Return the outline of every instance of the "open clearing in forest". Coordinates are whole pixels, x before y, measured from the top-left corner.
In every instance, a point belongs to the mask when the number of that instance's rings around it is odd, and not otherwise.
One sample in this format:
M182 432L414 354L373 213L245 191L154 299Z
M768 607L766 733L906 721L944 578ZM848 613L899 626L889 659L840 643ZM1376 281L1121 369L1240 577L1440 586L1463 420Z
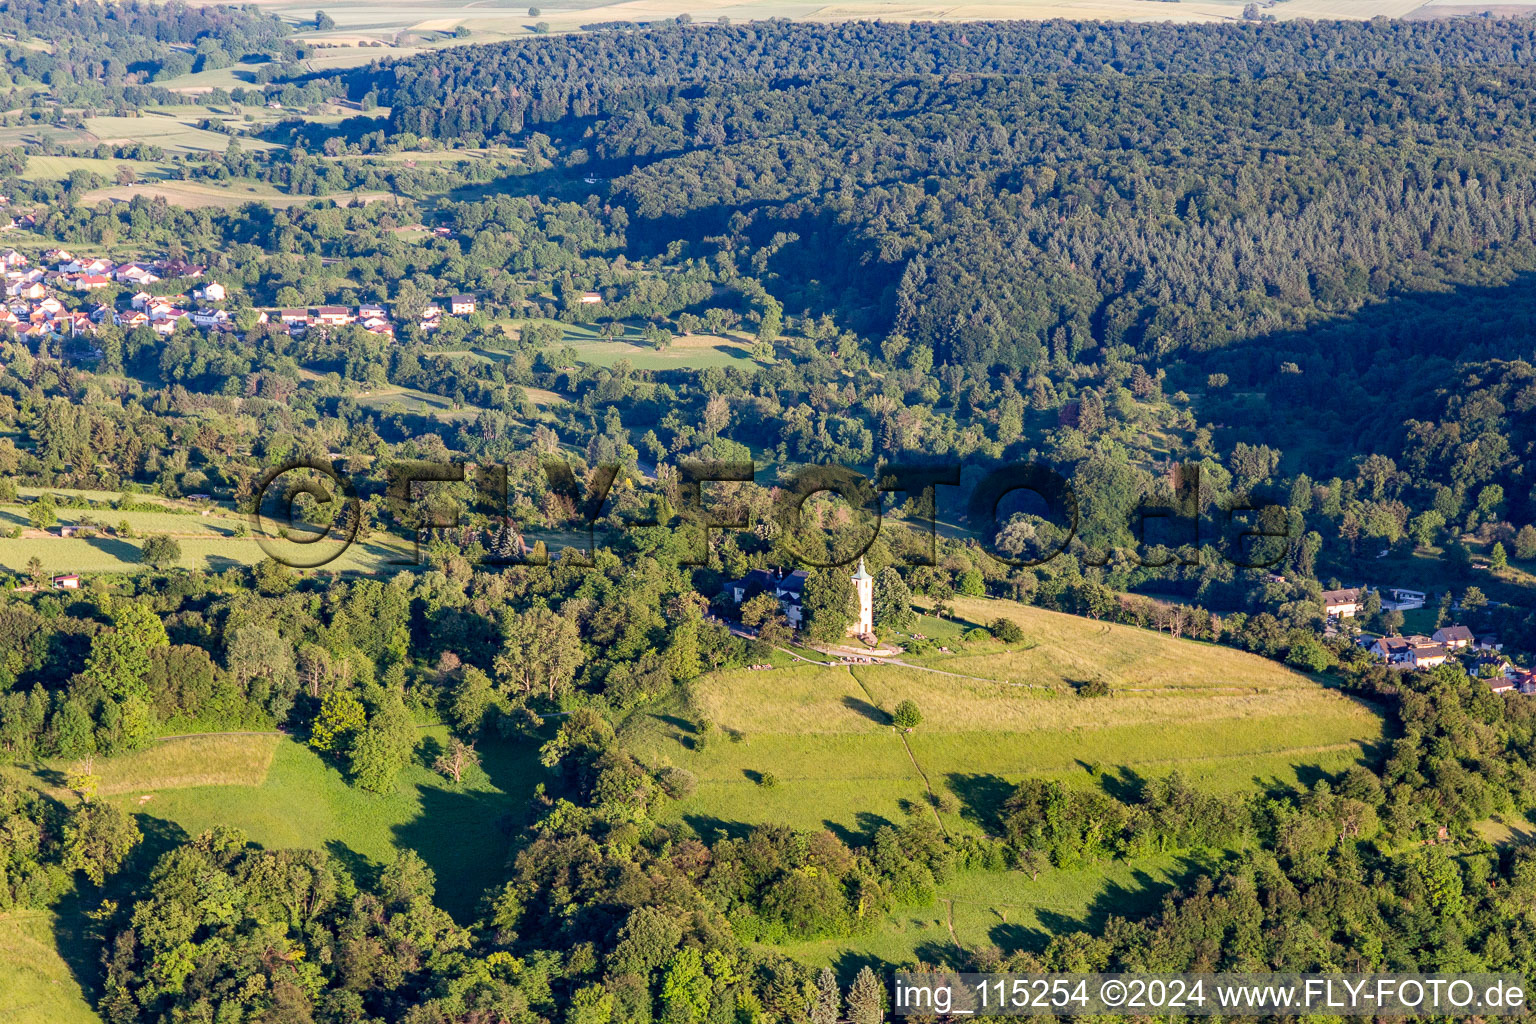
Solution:
M404 769L393 793L375 796L348 783L337 766L295 739L269 733L200 734L158 741L142 751L95 762L101 780L100 797L140 817L145 832L196 835L217 824L237 827L263 848L324 848L342 856L380 864L390 862L401 848L415 849L437 873L439 904L464 921L471 916L483 891L504 877L507 831L525 819L534 786L545 777L537 761L537 743L484 738L479 745L483 766L469 770L458 787L429 768L449 736L442 726L421 729L413 762ZM63 763L44 766L34 774L17 767L5 769L60 799L75 799L61 788Z
M923 617L918 628L953 651L903 659L909 665L807 665L716 673L695 681L687 706L634 714L623 726L621 737L647 764L686 767L699 780L695 794L666 808L710 839L761 823L784 823L800 829L828 828L847 839L866 837L880 825L936 812L949 834L1000 834L1000 805L1025 777L1055 778L1075 787L1125 785L1177 771L1197 787L1226 794L1305 785L1363 762L1382 738L1383 721L1372 708L1281 664L1233 650L1001 601L960 598L955 603L959 624ZM999 941L1011 948L1033 947L1050 931L1155 902L1168 882L1198 868L1194 861L1173 857L1043 874L1037 884L1021 873L979 874L966 883L977 906L955 902L956 928L963 942ZM940 906L894 915L885 930L864 940L816 945L826 954L879 955L896 963L949 934L929 927ZM1023 643L962 643L960 625L1014 619L1027 634ZM924 715L922 724L905 737L889 724L889 712L902 700L913 699ZM1078 698L1076 686L1099 678L1110 684L1111 697ZM988 909L989 902L1016 905L1007 922ZM928 789L946 798L944 810L931 810ZM955 896L957 883L940 885L941 895ZM764 772L777 779L771 788L758 784Z

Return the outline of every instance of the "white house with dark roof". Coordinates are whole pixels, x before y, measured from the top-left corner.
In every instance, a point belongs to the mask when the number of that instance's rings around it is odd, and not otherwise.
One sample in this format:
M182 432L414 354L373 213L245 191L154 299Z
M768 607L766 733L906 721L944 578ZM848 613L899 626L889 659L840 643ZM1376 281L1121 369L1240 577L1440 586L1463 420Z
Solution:
M1363 606L1366 592L1364 588L1351 588L1322 592L1322 598L1326 614L1329 618L1352 618L1359 614Z
M728 582L724 588L726 594L738 605L759 593L771 593L777 598L790 625L798 629L803 621L803 591L809 574L804 570L796 570L787 574L758 568L739 580ZM857 609L854 620L847 628L848 635L855 636L873 635L873 579L862 558L851 578L854 586Z
M1433 641L1451 650L1459 650L1471 647L1475 639L1473 633L1466 627L1459 624L1438 629L1432 636Z

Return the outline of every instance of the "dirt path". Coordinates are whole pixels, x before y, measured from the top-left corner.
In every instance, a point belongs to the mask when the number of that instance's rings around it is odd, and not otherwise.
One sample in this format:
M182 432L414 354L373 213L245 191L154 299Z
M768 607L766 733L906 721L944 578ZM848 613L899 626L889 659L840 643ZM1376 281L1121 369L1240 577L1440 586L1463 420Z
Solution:
M995 679L987 677L981 677L913 664L908 662L892 658L887 658L877 663L901 666L915 670L933 673L955 678L965 679L1018 688L1056 690L1056 687L1044 684L1034 684Z
M937 798L928 775L917 760L904 731L895 729L914 768L923 780L928 796L928 808L938 826L945 837L949 839L949 832L937 810ZM860 678L857 672L852 671L850 666L850 674L872 707L880 708L879 703Z
M950 898L938 897L939 901L945 905L946 909L946 926L952 941L957 947L963 950L964 948L959 939L953 925L953 904L954 900Z

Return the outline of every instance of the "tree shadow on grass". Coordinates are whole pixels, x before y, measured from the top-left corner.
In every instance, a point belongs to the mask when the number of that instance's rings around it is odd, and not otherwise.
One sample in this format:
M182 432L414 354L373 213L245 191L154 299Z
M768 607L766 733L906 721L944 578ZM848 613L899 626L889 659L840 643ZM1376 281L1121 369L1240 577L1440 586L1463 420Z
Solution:
M361 885L368 885L376 879L383 865L356 851L340 840L333 839L327 841L324 845L326 853L343 867L353 879Z
M446 778L416 785L421 811L415 819L394 827L394 845L416 851L436 876L436 902L462 925L474 920L486 891L503 883L516 850L514 839L533 819L536 786L548 777L538 758L538 739L504 739L488 734L476 742L483 774L468 775L458 787ZM418 757L427 757L425 750L418 750Z
M845 988L851 985L862 968L868 967L879 976L883 976L889 965L873 954L845 951L832 962L831 967L840 985Z
M947 938L942 941L929 941L918 943L914 949L917 959L926 964L932 964L962 972L972 968L971 955L965 948Z
M1127 766L1122 766L1114 773L1105 772L1099 776L1099 783L1104 792L1122 802L1133 803L1140 800L1147 780L1139 773Z
M1206 857L1189 855L1177 858L1176 866L1170 868L1165 878L1156 877L1146 870L1133 870L1131 884L1114 882L1104 885L1089 904L1081 918L1049 910L1036 910L1036 917L1047 938L1066 933L1086 930L1096 934L1101 932L1109 917L1140 918L1157 911L1165 895L1173 891L1187 889L1200 875L1213 873L1224 856L1217 854Z
M890 716L874 705L862 699L849 695L842 698L843 705L878 725L887 726L891 724Z
M115 873L99 888L78 872L74 876L75 886L51 907L56 916L53 933L57 952L82 990L93 1003L101 994L101 954L110 938L128 924L134 898L140 894L154 866L162 856L190 838L180 824L137 812L134 816L143 838ZM117 912L110 920L98 921L88 916L108 900L117 903Z
M1013 791L1014 786L1001 777L995 775L951 773L945 777L945 782L961 803L961 816L979 826L991 835L1002 834L1002 809L1004 803Z
M119 539L98 535L85 539L89 545L109 555L120 562L131 564L139 563L140 551L138 546Z
M712 843L721 839L743 839L749 834L753 826L745 822L737 821L730 821L710 815L690 814L683 817L684 822L692 829L703 842Z
M1044 950L1049 943L1051 937L1049 933L1017 923L1009 922L1001 922L989 928L988 935L990 941L1006 954L1021 952L1039 952Z
M676 728L680 733L691 736L697 734L698 730L696 724L680 716L668 714L657 714L653 717Z
M417 744L414 754L414 759L417 764L430 770L435 770L434 766L436 759L444 753L444 748L441 742L434 736L424 736Z

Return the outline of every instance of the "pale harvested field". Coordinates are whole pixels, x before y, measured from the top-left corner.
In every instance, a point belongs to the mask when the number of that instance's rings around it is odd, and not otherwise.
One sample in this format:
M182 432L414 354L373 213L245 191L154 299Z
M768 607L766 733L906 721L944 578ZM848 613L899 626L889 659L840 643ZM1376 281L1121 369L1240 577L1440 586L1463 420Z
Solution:
M263 203L280 208L320 201L336 202L358 200L366 203L388 198L388 194L375 192L349 193L320 197L284 194L268 186L234 182L226 186L199 182L169 181L100 188L89 193L84 198L89 202L108 200L127 202L138 196L162 197L172 205L188 208L210 207L235 208L251 202Z
M144 749L118 757L95 760L95 771L101 780L97 797L132 796L136 799L160 791L219 785L257 787L265 781L281 736L274 734L203 734L156 741ZM47 783L19 768L9 768L6 773L37 786L56 798L72 802L77 799L67 789ZM60 761L52 766L63 771L70 764Z
M215 785L258 786L266 779L280 735L214 735L191 736L157 742L145 750L98 763L98 771L102 776L100 795L105 796L128 794L150 795L155 791Z
M326 33L303 33L306 37L339 44L371 39L393 43L401 37L408 45L321 50L315 66L336 67L364 63L378 56L398 57L435 46L492 41L531 33L535 22L544 21L555 32L578 31L582 24L604 21L654 22L686 13L703 23L725 16L736 22L776 18L816 21L837 21L875 18L899 21L946 21L1066 19L1189 22L1240 19L1243 0L1001 0L994 2L928 3L905 0L839 0L833 3L787 0L759 3L736 0L623 0L613 3L561 3L557 9L545 4L539 18L528 17L528 4L506 0L456 0L434 5L417 0L344 0L324 6L338 27ZM1419 0L1282 0L1264 11L1279 18L1314 18L1367 19L1380 16L1400 17L1425 7ZM297 22L312 20L314 5L287 0L257 0L263 6ZM461 25L472 32L464 41L409 34L449 32Z

